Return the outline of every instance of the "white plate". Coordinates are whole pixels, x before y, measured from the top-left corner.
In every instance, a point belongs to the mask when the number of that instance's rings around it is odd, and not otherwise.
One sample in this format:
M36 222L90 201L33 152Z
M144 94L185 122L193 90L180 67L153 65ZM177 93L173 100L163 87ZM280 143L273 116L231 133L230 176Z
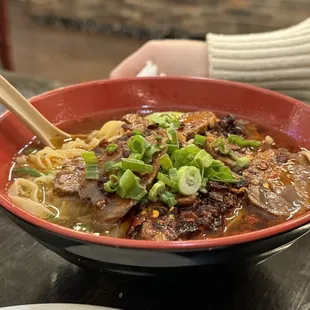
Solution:
M8 310L118 310L114 308L88 305L76 304L64 304L66 303L60 304L61 303L57 304L39 304L25 305L13 306L5 307L1 307L1 309Z

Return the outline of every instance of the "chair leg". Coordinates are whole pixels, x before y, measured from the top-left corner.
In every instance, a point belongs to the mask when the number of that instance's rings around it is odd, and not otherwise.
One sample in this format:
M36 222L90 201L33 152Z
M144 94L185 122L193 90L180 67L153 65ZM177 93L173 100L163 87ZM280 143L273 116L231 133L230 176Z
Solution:
M13 71L13 66L12 62L10 46L9 41L10 41L9 37L8 14L8 9L7 0L0 0L0 56L3 68L7 70Z

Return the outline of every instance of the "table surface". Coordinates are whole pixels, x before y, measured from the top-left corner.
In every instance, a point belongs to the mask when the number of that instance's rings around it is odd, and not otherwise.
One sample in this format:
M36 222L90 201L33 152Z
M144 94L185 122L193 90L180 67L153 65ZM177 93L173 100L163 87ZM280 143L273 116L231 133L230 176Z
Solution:
M206 272L193 279L186 278L176 281L172 279L166 280L134 277L130 276L92 273L87 272L71 264L36 242L33 238L23 231L7 218L3 210L0 210L0 307L22 304L41 303L80 303L107 306L122 309L151 309L182 308L186 306L195 309L202 305L208 309L236 309L267 310L271 309L290 310L310 310L310 234L300 239L288 249L259 265L251 267L239 273L220 272L214 276ZM31 83L27 84L27 78L23 78L21 83L18 75L13 74L11 82L15 84L25 96L33 95L55 87L56 83L35 83L31 78Z

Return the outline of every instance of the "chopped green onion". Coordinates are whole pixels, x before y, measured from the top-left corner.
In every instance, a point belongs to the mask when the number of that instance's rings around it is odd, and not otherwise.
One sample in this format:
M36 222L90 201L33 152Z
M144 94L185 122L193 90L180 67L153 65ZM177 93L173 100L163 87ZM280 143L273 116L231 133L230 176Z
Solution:
M211 143L211 147L212 147L217 151L219 151L222 155L226 155L232 157L230 158L236 159L236 157L234 153L224 140L220 138L217 139Z
M86 179L90 179L99 180L99 170L97 158L94 152L92 151L88 151L90 152L83 152L81 155L85 162L85 177Z
M170 137L170 141L167 143L178 145L178 141L177 132L174 128L169 128L167 131Z
M139 135L135 136L132 136L128 141L128 146L130 150L132 153L136 153L141 155L142 158L144 154L149 145L149 144L145 139L145 138Z
M159 127L166 128L175 128L175 129L179 128L180 125L179 120L179 116L183 113L177 112L157 112L159 113L154 113L146 116L145 118L153 123L158 124Z
M110 143L112 144L107 145L106 150L109 152L115 152L116 151L118 147L115 143Z
M143 161L135 159L129 158L122 158L121 161L123 170L127 170L128 169L135 172L146 173L151 173L153 170L153 166L148 164L145 164Z
M207 185L208 180L207 178L203 178L202 181L199 191L203 193L207 193L206 185Z
M141 160L142 157L141 154L135 153L133 153L129 155L129 158L140 160Z
M201 135L196 134L194 137L194 144L198 145L205 146L206 142L206 137Z
M235 168L239 170L240 169L246 168L249 165L250 159L246 156L242 157L237 158L236 163L236 164Z
M133 130L135 131L132 131L132 135L143 135L141 131L137 130Z
M107 174L111 172L116 169L115 168L115 166L114 168L115 162L113 161L108 161L104 163L103 166L103 171L106 175Z
M240 136L232 134L228 134L228 141L233 144L237 145L241 147L252 147L256 148L260 146L261 142L256 140L247 140Z
M179 146L174 144L167 144L167 153L171 155L174 151L178 150Z
M42 173L34 168L27 167L23 167L21 168L16 168L12 171L17 174L25 174L30 176L37 177L43 176L46 175Z
M182 166L178 171L179 180L178 183L179 192L183 194L184 195L192 195L196 193L199 190L202 183L202 179L201 174L199 169L193 166Z
M140 205L141 204L145 204L149 203L148 195L145 195L144 197L139 200Z
M163 169L168 170L171 168L173 168L172 162L168 154L165 154L159 158L159 162L163 168Z
M212 147L217 150L219 150L221 154L226 155L230 155L228 154L232 151L231 150L228 145L227 145L223 139L219 138L217 139L211 143L211 147Z
M160 147L150 145L146 150L142 159L145 163L151 163L153 159L153 155L158 152L159 152L160 148Z
M212 164L213 160L212 156L204 150L200 150L195 156L190 164L200 169L206 168L210 166Z
M119 185L119 179L116 175L112 175L109 177L109 181L105 182L104 185L104 190L107 192L111 193L116 191Z
M177 202L175 198L175 197L176 196L171 193L167 191L165 192L160 196L160 200L165 203L169 206L173 206L177 204Z
M162 140L162 136L161 135L157 135L156 138L157 141L161 141Z
M165 185L162 181L158 181L153 185L148 194L148 199L154 202L157 201L160 196L164 193L165 189Z
M161 181L168 186L175 190L179 187L178 186L177 183L173 181L166 175L162 173L158 172L157 177L158 180Z
M172 168L170 169L169 170L169 176L172 181L177 183L179 178L178 176L178 172L176 168Z
M172 163L173 161L173 166L177 168L178 169L183 166L190 165L191 161L193 160L195 156L201 149L196 146L197 145L191 144L189 145L184 147L180 149L174 151L171 157Z
M127 198L131 199L138 200L142 199L147 193L146 189L144 187L139 184L140 179L136 176L133 173L133 172L128 169L124 172L124 173L119 180L119 186L116 192L121 198Z
M113 170L121 170L122 168L122 163L120 162L118 162L113 165Z
M234 183L239 182L242 180L235 178L235 177L229 167L224 165L221 161L217 160L213 160L212 165L209 167L205 169L205 175L208 179L208 180L220 182L229 183Z

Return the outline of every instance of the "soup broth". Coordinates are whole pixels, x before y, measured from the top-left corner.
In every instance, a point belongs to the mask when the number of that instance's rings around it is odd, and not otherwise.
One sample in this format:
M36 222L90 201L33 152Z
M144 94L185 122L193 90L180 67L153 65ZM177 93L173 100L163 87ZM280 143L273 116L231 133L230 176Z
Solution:
M294 139L280 132L238 119L230 115L220 116L208 111L188 112L165 112L149 114L106 111L102 114L60 125L65 130L74 134L72 139L52 141L58 147L54 150L34 140L22 149L14 158L8 184L9 198L19 207L41 218L75 230L101 235L148 240L181 240L211 238L245 233L273 226L299 215L309 210L310 184L310 152L300 148Z

